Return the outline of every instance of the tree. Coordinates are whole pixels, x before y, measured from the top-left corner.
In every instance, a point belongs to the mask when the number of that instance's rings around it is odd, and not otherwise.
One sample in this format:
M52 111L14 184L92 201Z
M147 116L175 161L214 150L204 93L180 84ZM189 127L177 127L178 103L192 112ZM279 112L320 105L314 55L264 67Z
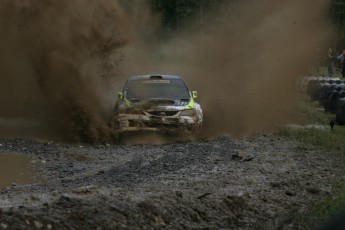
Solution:
M345 0L332 0L329 13L329 17L334 26L335 30L335 36L336 34L335 42L336 46L340 46L342 47L337 47L335 48L340 49L345 48Z
M163 20L163 24L167 29L171 29L176 31L179 30L191 22L198 16L202 16L210 12L215 8L227 1L224 0L150 0L151 5L154 11L161 13Z

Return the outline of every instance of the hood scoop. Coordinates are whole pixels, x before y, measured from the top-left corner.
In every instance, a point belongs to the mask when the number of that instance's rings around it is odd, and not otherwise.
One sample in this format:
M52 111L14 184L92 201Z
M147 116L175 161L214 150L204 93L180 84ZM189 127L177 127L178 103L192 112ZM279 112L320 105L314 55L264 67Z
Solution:
M166 106L175 105L175 101L170 99L151 99L145 103L145 105L150 106Z

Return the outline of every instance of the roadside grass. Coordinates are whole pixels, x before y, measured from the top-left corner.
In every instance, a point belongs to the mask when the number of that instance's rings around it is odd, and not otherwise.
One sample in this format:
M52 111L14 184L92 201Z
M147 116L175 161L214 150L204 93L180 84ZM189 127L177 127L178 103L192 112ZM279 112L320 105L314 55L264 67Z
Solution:
M335 125L332 131L329 124L331 120L335 121L335 115L323 112L317 102L314 103L304 102L297 107L295 112L300 119L298 123L304 128L297 129L285 128L281 130L278 134L298 141L299 142L304 145L313 145L316 147L322 148L329 151L344 155L345 153L345 127L341 126Z
M342 127L336 127L332 130L321 130L317 128L307 128L295 130L283 129L279 134L288 138L296 140L301 143L301 148L306 145L313 145L340 155L345 156L345 129Z
M314 73L314 75L327 76L329 76L328 69L328 67L326 66L319 66L318 71L318 73ZM334 77L342 78L342 76L340 70L340 66L335 66L334 73Z
M332 131L330 128L329 123L331 120L335 120L335 116L322 111L318 103L302 102L296 109L295 113L301 118L299 122L300 128L296 129L286 128L280 131L278 134L287 138L298 141L300 144L299 148L304 149L308 144L318 148L323 149L330 154L330 157L334 156L342 158L345 160L345 127L336 125ZM342 176L334 186L331 195L324 198L324 200L317 202L309 207L306 212L296 214L294 222L298 224L299 229L315 229L345 209L345 180ZM307 126L312 124L316 126Z
M309 208L306 213L299 213L296 218L295 222L296 221L300 229L321 229L322 226L327 224L330 222L340 214L343 214L345 207L345 181L340 182L334 187L332 196L329 196L322 201L316 203Z

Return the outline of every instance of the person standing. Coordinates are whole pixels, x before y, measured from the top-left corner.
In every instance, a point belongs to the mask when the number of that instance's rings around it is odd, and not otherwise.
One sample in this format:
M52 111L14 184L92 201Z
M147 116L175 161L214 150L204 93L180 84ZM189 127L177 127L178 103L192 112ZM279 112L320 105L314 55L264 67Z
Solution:
M341 73L343 78L345 78L345 50L344 48L342 54L338 55L337 58L339 60L341 60Z
M328 71L329 77L333 77L334 73L334 58L333 53L331 48L329 48L328 51Z

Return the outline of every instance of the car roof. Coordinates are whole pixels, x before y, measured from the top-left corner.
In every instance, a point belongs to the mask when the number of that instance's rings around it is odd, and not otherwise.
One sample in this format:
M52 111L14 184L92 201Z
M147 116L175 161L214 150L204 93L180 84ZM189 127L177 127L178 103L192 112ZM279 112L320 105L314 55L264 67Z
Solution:
M165 75L157 74L154 74L150 75L142 75L132 76L128 78L128 81L137 80L145 80L156 79L169 80L182 79L181 77L173 75Z

